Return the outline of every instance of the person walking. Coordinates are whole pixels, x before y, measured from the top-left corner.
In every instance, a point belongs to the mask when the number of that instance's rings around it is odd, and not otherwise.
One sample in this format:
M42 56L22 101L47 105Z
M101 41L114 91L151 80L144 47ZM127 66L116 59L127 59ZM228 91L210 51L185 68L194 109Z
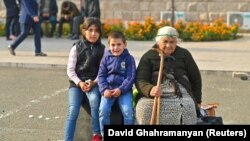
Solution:
M70 39L75 40L79 39L80 35L79 28L80 30L80 25L84 20L87 17L95 17L100 19L100 7L99 0L80 0L81 9L80 12L81 14L77 16L76 15L73 19L73 25L72 32L71 36L72 35Z
M21 28L21 32L15 40L9 45L8 44L8 49L11 55L15 56L16 55L15 50L22 42L28 35L31 28L33 29L34 33L35 52L35 56L47 56L47 54L43 53L41 50L41 44L40 33L41 29L39 20L38 11L38 4L36 0L21 0L21 7L20 16L19 20Z
M6 9L6 22L5 27L6 33L5 37L6 35L6 40L14 40L16 37L20 32L20 27L18 22L19 16L19 10L20 12L19 6L17 2L21 3L19 2L21 1L13 0L5 0L2 2L4 2Z
M66 121L64 141L73 141L76 124L82 102L85 95L88 99L90 107L91 114L92 130L93 136L92 141L99 141L101 140L99 120L99 116L98 113L101 96L97 83L97 76L99 68L100 63L103 56L105 47L101 41L101 23L99 19L95 18L87 18L84 23L82 29L83 38L75 43L71 49L69 56L67 68L67 74L70 80L70 86L68 92L69 102L68 113Z

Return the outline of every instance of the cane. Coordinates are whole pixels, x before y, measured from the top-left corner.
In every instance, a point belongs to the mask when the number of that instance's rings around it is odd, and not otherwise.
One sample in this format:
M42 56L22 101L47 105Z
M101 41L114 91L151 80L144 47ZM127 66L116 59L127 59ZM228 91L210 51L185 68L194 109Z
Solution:
M150 122L150 125L153 125L155 121L155 115L156 117L156 124L159 124L160 112L160 96L155 96L154 99L152 111ZM162 76L163 69L164 63L164 54L159 50L158 50L160 57L160 65L158 77L157 83L157 87L160 87Z

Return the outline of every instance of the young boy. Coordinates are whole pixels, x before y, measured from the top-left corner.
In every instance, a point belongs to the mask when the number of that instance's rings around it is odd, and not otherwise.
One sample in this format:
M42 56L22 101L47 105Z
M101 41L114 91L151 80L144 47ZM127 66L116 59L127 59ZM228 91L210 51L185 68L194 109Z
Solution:
M117 99L120 108L123 115L124 123L126 125L134 125L134 115L133 104L132 89L136 74L136 67L134 57L130 55L126 48L127 44L125 37L122 32L116 31L112 31L109 35L108 39L109 49L105 56L102 60L99 70L98 75L98 81L99 89L102 95L101 101L99 109L99 117L101 133L104 138L104 125L110 125L110 118L111 108Z

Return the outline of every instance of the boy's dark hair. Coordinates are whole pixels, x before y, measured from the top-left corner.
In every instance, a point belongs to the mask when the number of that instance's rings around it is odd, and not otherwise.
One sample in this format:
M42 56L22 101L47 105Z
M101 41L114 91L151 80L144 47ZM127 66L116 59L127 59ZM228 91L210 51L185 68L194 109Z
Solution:
M109 35L108 36L108 43L110 43L110 39L122 39L123 43L126 43L126 39L124 34L120 31L111 31Z
M88 29L91 25L95 25L97 27L99 34L100 32L100 38L102 34L101 30L102 26L101 22L98 18L94 17L89 17L85 19L83 23L82 29L84 30L88 30Z
M70 6L70 3L72 2L68 1L64 1L62 4L62 8L65 10L69 10Z

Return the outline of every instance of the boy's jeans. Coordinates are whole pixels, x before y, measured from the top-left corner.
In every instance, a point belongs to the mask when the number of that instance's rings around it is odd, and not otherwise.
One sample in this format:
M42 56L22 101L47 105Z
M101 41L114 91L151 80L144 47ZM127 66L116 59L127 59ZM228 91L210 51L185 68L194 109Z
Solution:
M82 103L83 95L84 94L80 88L71 87L68 92L69 100L69 105L67 118L66 122L65 133L65 141L73 141L74 134L76 125L76 122L79 114L80 108ZM98 113L101 96L97 85L92 90L86 93L87 97L89 100L91 112L92 124L92 130L93 134L100 134L99 116Z
M106 98L103 96L102 95L99 111L99 117L101 133L104 138L104 125L110 125L110 120L111 108L116 100L118 100L118 103L120 108L123 115L124 121L124 125L133 125L134 123L134 118L133 101L132 92L126 92L128 93L123 93L117 98Z

